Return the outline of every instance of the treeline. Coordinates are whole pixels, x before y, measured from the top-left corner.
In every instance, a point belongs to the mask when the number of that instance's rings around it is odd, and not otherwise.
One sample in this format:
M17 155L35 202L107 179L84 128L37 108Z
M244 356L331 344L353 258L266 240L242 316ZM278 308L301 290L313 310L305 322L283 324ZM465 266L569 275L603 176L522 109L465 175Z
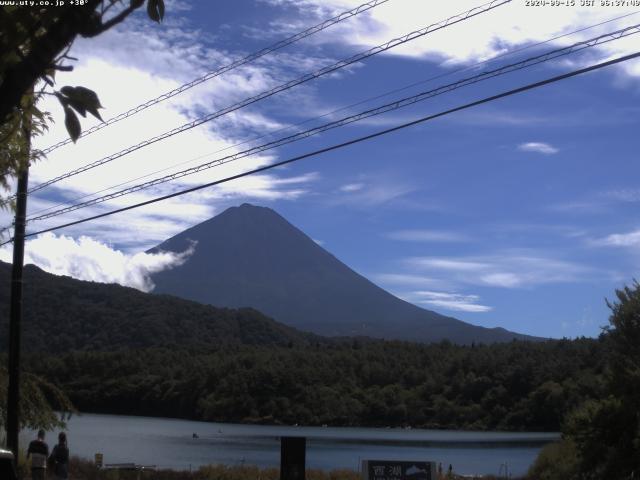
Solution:
M25 270L24 300L24 317L22 323L22 343L25 351L55 353L73 350L101 351L131 348L151 348L159 345L181 347L240 344L259 345L287 345L293 342L303 344L313 341L324 341L321 337L286 326L251 308L238 309L218 308L166 295L152 295L118 285L80 281L68 277L51 275L32 265L26 265ZM0 262L0 316L8 319L10 265ZM8 322L0 322L0 351L6 351L8 344Z
M589 398L597 398L602 387L604 340L580 339L532 343L515 341L507 344L458 346L446 342L428 345L383 341L367 342L291 344L287 347L238 345L214 350L162 348L127 350L112 352L77 352L54 356L31 356L26 359L27 368L64 389L78 409L85 412L158 416L214 421L318 425L407 426L433 428L453 428L558 431L564 415Z
M639 478L640 470L640 283L634 283L616 291L616 300L607 304L611 310L611 315L602 337L606 344L603 356L605 367L600 378L600 393L597 397L586 398L584 402L562 420L562 440L544 448L529 473L530 479L563 480L626 480Z

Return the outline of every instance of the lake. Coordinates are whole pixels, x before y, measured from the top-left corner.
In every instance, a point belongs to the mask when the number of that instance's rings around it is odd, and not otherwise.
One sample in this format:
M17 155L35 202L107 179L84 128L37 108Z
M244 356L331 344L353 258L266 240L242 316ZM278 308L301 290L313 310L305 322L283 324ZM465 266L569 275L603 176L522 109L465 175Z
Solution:
M456 472L463 474L497 474L505 463L513 476L524 474L544 445L560 437L558 433L514 433L380 428L266 426L199 422L173 419L93 414L74 415L68 422L68 438L71 454L92 460L96 452L104 453L104 463L133 463L175 469L193 469L207 464L279 466L280 436L303 436L307 438L307 467L327 470L342 468L358 470L363 459L401 460L426 460L442 462L444 470L451 464ZM21 445L25 447L29 439L36 435L32 432L22 432ZM51 432L46 437L51 448L55 442L58 434Z

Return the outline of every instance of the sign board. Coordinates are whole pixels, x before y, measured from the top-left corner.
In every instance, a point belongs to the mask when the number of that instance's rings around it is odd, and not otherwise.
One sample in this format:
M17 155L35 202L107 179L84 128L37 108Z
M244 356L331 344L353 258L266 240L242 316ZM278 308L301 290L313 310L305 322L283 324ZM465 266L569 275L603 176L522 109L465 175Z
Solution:
M281 457L280 480L305 480L306 444L306 437L281 437Z
M362 472L363 480L436 480L436 462L416 461L371 460L364 460L362 463Z

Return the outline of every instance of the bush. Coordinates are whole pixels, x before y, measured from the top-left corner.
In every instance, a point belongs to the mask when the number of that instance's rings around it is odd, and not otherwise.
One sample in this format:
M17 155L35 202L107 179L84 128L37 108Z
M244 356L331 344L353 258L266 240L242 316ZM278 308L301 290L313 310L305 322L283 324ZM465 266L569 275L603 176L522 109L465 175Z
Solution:
M563 439L563 440L546 445L541 451L536 460L529 470L526 478L533 480L570 480L576 477L578 467L577 448L572 440Z

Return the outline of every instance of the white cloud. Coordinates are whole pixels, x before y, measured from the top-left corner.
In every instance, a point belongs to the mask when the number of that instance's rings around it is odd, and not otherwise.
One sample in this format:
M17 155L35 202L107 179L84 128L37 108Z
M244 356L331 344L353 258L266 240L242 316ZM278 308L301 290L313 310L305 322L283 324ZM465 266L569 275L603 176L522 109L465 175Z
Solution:
M631 232L625 233L611 234L601 239L592 242L596 245L602 246L621 247L640 247L640 229Z
M401 241L422 242L463 242L468 240L466 236L453 232L441 231L418 229L414 230L403 230L391 232L386 235L388 238Z
M228 63L233 55L206 47L199 35L178 27L157 29L134 19L90 41L79 41L72 53L81 59L73 72L57 75L58 84L84 85L97 91L105 108L102 112L103 118L109 118L142 102L171 90L216 65ZM60 182L31 196L29 213L62 203L74 204L78 199L99 191L113 191L241 151L248 147L236 144L256 135L282 128L283 124L256 107L242 110L149 146L102 166ZM274 58L244 67L212 80L80 140L75 144L60 148L32 167L29 181L32 186L191 121L197 116L219 109L273 85L282 67ZM88 224L65 231L74 234L87 231L112 241L124 240L131 249L136 242L142 247L185 229L185 212L189 212L188 221L200 221L212 216L232 200L293 200L310 192L309 184L319 178L317 173L289 176L282 171L242 178L204 191L175 198L102 221L100 229ZM263 153L232 162L143 191L55 218L30 225L31 232L123 207L193 186L232 176L274 162L276 155ZM42 106L57 119L46 136L36 139L35 146L42 148L67 138L61 110L55 99L47 98ZM294 54L287 54L290 71L296 71ZM85 128L98 121L89 118L81 120ZM138 236L129 234L132 230L146 233ZM130 180L130 184L110 188Z
M154 285L149 276L154 273L181 265L194 251L195 245L181 253L162 252L157 254L138 253L133 255L124 253L90 237L82 236L77 240L67 236L57 236L52 233L46 233L26 242L25 251L25 264L34 264L52 274L69 276L77 279L105 283L116 283L147 292L152 290ZM5 247L0 250L0 260L12 262L12 248Z
M389 203L398 200L415 191L416 187L404 180L385 177L382 175L368 175L364 181L345 185L340 189L344 195L334 195L329 199L329 203L333 205L349 205L357 207L371 207Z
M474 260L446 258L428 257L417 257L408 260L411 264L427 269L431 269L453 271L466 272L483 271L491 266L489 263L475 261Z
M622 188L601 193L603 197L611 199L617 201L631 203L640 202L640 189Z
M481 61L517 46L545 41L553 37L593 25L635 11L632 7L616 9L615 13L605 6L580 7L559 9L550 14L548 8L527 7L523 0L504 5L451 27L437 31L397 48L391 49L387 54L439 60L446 64ZM371 10L366 14L333 27L331 35L314 37L315 42L333 42L352 45L357 48L370 47L406 33L440 21L478 6L479 2L472 0L459 0L455 2L418 2L414 0L394 0ZM361 0L286 0L278 3L293 5L308 15L325 16L358 5ZM552 44L564 46L624 27L626 20L620 19L606 25L589 29L571 36L555 40ZM598 46L598 51L604 56L635 52L637 45L633 36ZM640 68L632 61L620 68L630 75L640 75Z
M552 119L546 116L533 114L529 111L508 111L490 105L481 110L468 110L460 112L456 115L444 118L444 121L461 124L485 126L487 125L498 126L503 125L529 127L543 124L548 126Z
M633 188L619 188L599 192L585 197L581 199L568 201L551 205L547 207L550 211L590 214L599 214L611 211L616 204L621 203L635 203L640 202L640 190Z
M351 184L346 184L340 187L339 190L343 192L355 192L363 189L365 185L362 183L349 183Z
M370 275L372 279L382 284L397 285L408 286L416 288L435 287L442 287L444 283L440 280L435 278L422 275L395 273L378 273Z
M500 273L491 273L480 277L481 281L485 284L498 287L511 288L520 286L524 281L523 276L515 273L502 272Z
M534 152L549 155L555 154L559 152L559 150L547 143L539 142L529 142L518 145L518 150L529 152Z
M552 236L556 237L573 238L583 237L587 234L583 228L579 228L575 226L564 224L557 225L557 224L542 223L512 222L507 223L501 222L490 226L492 232L498 232L510 235L514 233L520 234L524 233L538 235L544 234L548 238Z
M404 263L406 268L433 276L459 285L466 284L504 288L524 288L537 285L584 281L597 274L601 276L604 272L598 272L591 268L567 261L550 258L530 252L510 251L499 255L471 257L417 257L405 259Z
M607 210L607 206L605 202L592 200L578 200L574 201L570 201L554 204L547 207L550 211L563 213L568 212L572 213L593 214L601 213Z
M413 303L429 305L449 310L457 311L472 312L478 313L491 311L493 308L489 306L477 303L481 298L477 295L466 295L455 293L451 293L431 291L415 291L410 294Z

